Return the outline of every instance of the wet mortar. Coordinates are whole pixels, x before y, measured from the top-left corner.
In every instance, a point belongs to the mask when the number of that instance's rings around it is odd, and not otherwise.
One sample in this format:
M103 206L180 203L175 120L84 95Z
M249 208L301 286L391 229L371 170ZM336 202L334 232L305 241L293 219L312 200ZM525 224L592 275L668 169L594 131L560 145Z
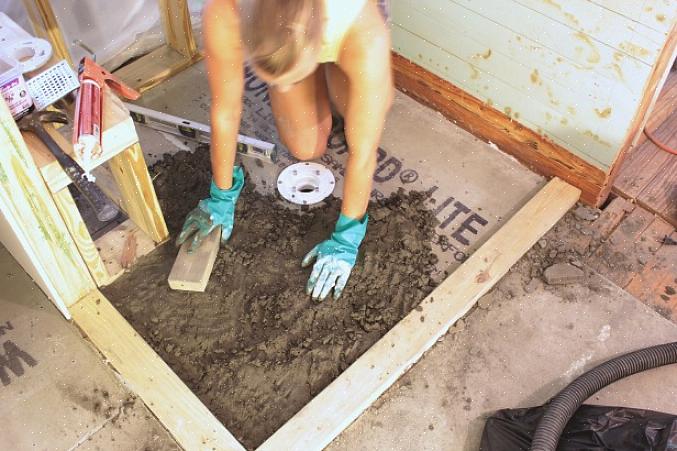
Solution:
M167 278L178 251L170 241L135 264L133 269L103 291L120 312L227 428L249 449L255 448L287 421L409 312L431 291L442 276L436 269L437 259L431 247L436 220L425 204L427 197L424 193L398 193L371 205L368 231L346 290L340 300L314 301L303 291L311 269L302 269L299 264L306 252L329 235L339 214L340 199L330 198L319 208L302 211L288 207L274 196L263 196L247 183L237 206L236 223L232 238L220 251L206 291L202 293L174 291L168 287ZM150 168L157 194L173 239L187 214L207 193L211 177L208 149L200 148L193 154L182 152L167 156Z

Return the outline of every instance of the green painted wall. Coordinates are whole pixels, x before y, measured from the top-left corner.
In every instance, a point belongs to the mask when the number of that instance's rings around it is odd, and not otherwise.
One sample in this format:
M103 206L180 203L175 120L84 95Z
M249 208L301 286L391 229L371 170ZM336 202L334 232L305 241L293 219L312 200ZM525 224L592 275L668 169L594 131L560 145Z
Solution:
M393 45L397 52L496 108L533 130L543 134L603 170L608 170L625 138L656 59L664 45L671 26L677 15L677 0L393 0L391 4Z

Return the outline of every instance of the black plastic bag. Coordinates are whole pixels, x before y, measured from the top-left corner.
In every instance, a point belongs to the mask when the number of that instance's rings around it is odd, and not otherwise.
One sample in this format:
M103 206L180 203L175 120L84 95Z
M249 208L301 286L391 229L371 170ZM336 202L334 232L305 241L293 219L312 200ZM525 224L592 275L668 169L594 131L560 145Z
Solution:
M558 444L558 451L600 451L604 450L623 451L677 451L677 416L663 413L646 410L616 407L582 405L567 425ZM524 409L507 409L498 411L487 420L481 440L480 451L511 451L528 450L536 427L546 408L545 406Z

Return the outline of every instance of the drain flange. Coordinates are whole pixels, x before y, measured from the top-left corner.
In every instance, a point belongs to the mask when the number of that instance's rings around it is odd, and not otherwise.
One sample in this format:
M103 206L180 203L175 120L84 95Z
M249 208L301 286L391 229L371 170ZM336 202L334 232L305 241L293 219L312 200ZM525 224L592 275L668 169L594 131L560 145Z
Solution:
M335 186L335 179L331 171L326 167L318 163L310 162L304 162L295 164L289 166L282 171L278 177L277 186L279 192L283 198L293 203L301 205L311 205L320 202L332 193Z

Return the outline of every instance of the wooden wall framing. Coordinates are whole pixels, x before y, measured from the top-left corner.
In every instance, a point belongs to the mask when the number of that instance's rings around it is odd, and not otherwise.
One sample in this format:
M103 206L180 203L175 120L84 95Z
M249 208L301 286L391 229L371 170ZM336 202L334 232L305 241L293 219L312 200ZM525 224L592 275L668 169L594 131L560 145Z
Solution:
M325 389L259 447L259 451L278 450L319 451L334 439L437 342L458 319L468 312L481 296L490 290L500 279L579 199L580 190L555 177L543 188L498 231L421 303L421 308L411 312ZM135 331L100 292L95 291L71 308L74 320L133 391L139 395L182 447L188 450L221 450L244 451L243 447Z
M197 47L193 34L187 0L158 0L158 4L166 43L153 51L118 70L114 73L129 85L141 92L148 90L200 60L202 56ZM51 41L56 56L60 59L65 59L73 66L70 53L49 0L23 0L37 36Z

